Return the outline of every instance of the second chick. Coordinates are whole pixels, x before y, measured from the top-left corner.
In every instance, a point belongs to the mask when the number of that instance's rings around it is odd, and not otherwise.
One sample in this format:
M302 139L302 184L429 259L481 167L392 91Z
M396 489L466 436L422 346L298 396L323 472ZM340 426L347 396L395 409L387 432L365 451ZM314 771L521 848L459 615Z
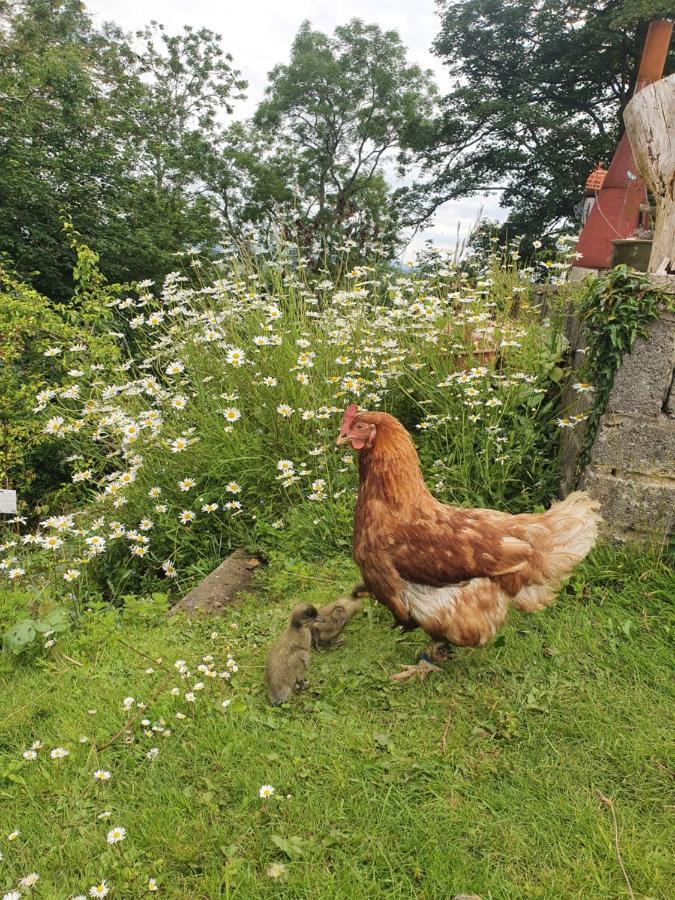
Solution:
M315 647L319 649L333 644L337 646L340 642L334 643L339 635L350 620L363 606L363 597L368 596L368 591L362 583L352 589L350 595L342 597L320 608L318 614L322 621L317 621L311 624L312 639Z

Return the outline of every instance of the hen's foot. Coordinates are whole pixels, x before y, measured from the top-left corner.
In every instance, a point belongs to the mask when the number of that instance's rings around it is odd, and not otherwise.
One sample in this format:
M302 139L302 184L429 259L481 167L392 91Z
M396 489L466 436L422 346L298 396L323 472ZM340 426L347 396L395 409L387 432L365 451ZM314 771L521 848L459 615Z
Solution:
M407 665L403 667L403 671L390 676L391 680L398 681L403 681L412 678L418 678L423 681L431 672L437 672L442 670L426 658L422 658L416 665Z

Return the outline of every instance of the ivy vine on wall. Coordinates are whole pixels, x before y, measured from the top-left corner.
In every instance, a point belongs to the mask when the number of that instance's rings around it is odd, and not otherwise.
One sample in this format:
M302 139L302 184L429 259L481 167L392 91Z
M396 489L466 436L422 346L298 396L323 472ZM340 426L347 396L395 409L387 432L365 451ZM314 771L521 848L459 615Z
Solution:
M590 280L580 299L579 313L587 341L585 364L582 371L584 379L595 387L594 402L589 414L584 443L579 460L578 470L582 471L588 461L602 414L606 408L616 373L621 365L624 355L631 352L637 338L647 336L649 324L658 317L661 309L675 310L675 297L654 285L647 274L638 272L625 265L619 265L601 276Z

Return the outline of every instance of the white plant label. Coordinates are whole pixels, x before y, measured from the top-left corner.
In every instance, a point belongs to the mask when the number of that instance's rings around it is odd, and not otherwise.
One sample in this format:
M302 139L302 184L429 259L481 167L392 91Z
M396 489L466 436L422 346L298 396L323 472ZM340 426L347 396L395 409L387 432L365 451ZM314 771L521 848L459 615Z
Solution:
M17 496L15 490L0 490L0 513L5 513L9 514L16 513L17 509Z

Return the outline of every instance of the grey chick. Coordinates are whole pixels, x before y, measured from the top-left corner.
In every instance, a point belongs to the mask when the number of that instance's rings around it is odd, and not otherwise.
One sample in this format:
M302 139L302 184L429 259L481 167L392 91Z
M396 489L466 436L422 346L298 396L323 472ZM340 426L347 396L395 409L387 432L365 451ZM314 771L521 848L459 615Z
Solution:
M294 690L307 686L303 676L309 664L312 638L310 628L311 624L323 622L315 606L304 604L296 607L292 612L290 622L287 628L273 644L268 653L265 674L265 682L270 702L275 705L285 702Z
M311 630L314 646L318 649L332 644L355 614L363 608L363 597L368 595L368 591L362 583L352 589L351 595L342 597L324 606L319 609L319 617L325 621L312 623Z

